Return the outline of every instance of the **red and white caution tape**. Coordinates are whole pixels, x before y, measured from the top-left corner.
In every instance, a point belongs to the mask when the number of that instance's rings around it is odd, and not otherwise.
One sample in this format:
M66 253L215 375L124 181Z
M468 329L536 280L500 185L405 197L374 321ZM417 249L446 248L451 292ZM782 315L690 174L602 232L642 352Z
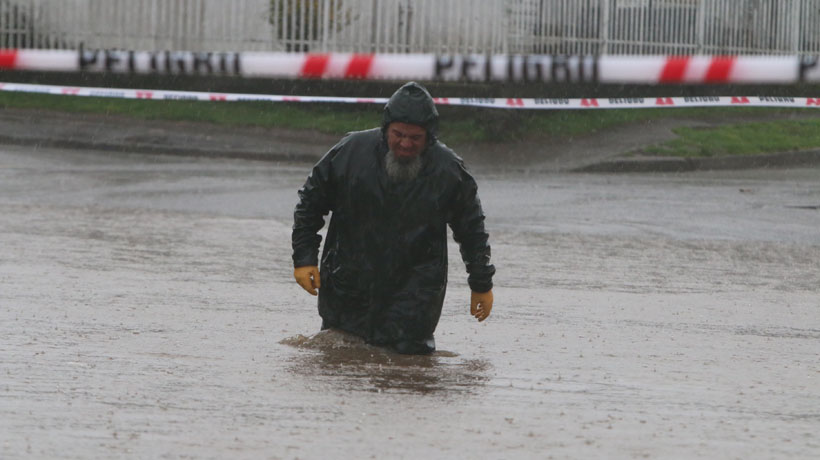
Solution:
M436 104L440 105L516 109L600 109L698 107L726 107L735 106L813 108L820 108L820 95L816 97L743 97L735 96L620 98L435 98ZM386 98L269 95L261 94L219 93L181 91L60 86L13 83L0 83L0 91L111 98L158 100L177 100L226 102L249 101L321 103L386 104Z
M260 101L267 102L303 102L326 103L387 103L387 98L326 97L322 96L294 96L278 95L202 92L163 90L134 89L92 87L78 87L13 83L0 83L0 91L76 96L128 99L193 101L236 102Z
M203 75L227 75L289 79L335 79L570 83L693 84L733 83L754 84L788 84L820 81L820 64L817 56L651 56L635 55L573 56L551 55L488 55L372 54L330 53L326 54L259 52L230 53L173 51L155 52L112 50L50 50L0 49L0 70L105 72L174 75L180 74Z

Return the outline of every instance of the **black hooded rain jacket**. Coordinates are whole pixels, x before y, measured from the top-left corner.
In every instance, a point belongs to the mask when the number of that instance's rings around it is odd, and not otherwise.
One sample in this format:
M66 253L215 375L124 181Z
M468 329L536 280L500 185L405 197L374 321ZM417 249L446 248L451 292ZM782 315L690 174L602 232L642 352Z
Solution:
M318 302L323 329L336 328L364 337L370 344L389 345L404 341L418 342L431 338L441 314L447 280L447 224L451 227L469 274L468 283L475 293L491 290L495 269L490 263L490 249L476 183L458 156L434 137L438 116L430 94L420 85L409 83L396 92L385 107L383 128L348 134L316 164L299 194L300 200L295 210L292 239L294 267L317 265L321 237L316 233L324 226L324 215L332 214L321 258L321 285ZM429 144L423 154L423 166L417 179L395 184L388 178L384 164L387 151L385 128L395 120L427 127Z

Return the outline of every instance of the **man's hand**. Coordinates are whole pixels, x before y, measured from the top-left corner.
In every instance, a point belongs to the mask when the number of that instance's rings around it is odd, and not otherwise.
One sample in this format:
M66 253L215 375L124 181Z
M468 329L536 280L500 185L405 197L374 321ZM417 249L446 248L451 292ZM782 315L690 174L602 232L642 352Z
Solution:
M302 266L294 269L294 277L299 285L312 295L317 295L317 289L320 288L320 274L317 266Z
M479 322L485 320L490 314L493 304L493 297L492 290L482 293L472 292L471 297L471 315L477 318Z

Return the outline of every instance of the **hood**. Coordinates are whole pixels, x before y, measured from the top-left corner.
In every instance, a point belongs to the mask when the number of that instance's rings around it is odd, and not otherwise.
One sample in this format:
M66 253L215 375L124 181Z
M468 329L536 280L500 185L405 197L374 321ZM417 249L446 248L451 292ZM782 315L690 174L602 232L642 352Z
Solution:
M429 143L435 142L437 132L439 116L432 97L423 86L415 82L409 82L398 89L391 97L384 108L382 128L383 132L391 122L400 122L422 126L427 130Z

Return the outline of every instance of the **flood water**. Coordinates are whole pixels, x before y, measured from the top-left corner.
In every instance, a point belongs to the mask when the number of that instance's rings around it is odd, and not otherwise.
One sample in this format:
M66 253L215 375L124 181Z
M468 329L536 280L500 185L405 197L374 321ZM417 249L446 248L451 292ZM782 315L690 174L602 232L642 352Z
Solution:
M598 175L476 172L497 268L494 313L480 325L468 314L469 290L455 243L450 243L450 285L436 336L438 353L424 357L395 355L340 334L320 333L315 301L293 282L290 255L291 212L310 165L1 147L0 164L0 458L352 458L820 458L820 172L820 168L674 174Z

